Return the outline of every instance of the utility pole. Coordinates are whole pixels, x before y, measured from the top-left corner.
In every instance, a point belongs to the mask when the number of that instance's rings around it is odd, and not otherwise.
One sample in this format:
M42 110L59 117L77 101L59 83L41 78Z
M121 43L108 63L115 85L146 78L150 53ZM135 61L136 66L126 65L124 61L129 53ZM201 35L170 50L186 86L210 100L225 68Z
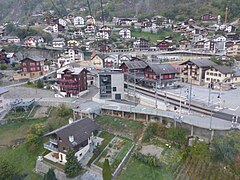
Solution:
M228 0L227 1L225 13L225 24L227 24L228 14Z
M212 130L212 120L213 116L211 115L213 115L212 110L213 112L213 98L212 96L211 106L210 110L211 108L211 113L210 124L210 128L208 129Z
M211 93L211 85L210 83L208 88L209 88L208 103L208 106L210 106Z
M134 70L134 106L136 106L136 70Z
M191 100L192 96L191 98L192 94L192 77L191 80L189 93L189 112L190 114L191 106Z
M155 107L157 111L157 82L156 80L155 87Z

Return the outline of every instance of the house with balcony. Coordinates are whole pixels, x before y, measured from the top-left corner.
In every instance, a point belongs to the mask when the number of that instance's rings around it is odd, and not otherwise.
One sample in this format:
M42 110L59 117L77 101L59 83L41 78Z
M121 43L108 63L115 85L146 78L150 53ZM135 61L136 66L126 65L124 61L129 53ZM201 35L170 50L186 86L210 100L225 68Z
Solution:
M73 23L75 27L84 27L85 25L84 18L80 16L76 16L75 18L74 16Z
M43 37L39 36L27 36L24 40L24 45L30 47L35 47L40 45L44 43L45 41Z
M141 38L133 42L133 48L138 51L148 51L150 47L150 42L147 40L143 38Z
M130 39L131 37L131 31L129 29L125 28L121 29L119 32L119 36L123 39Z
M23 79L35 78L45 74L49 72L49 67L48 65L44 65L44 61L47 60L43 57L35 56L29 56L20 61L21 62L22 70L19 74L13 76L14 80Z
M49 140L45 143L44 144L44 148L50 151L50 153L43 157L55 163L59 163L64 165L67 161L66 156L67 152L69 149L73 149L78 160L79 161L81 161L88 152L93 152L94 148L98 145L100 145L103 139L95 136L96 132L100 130L100 126L91 119L89 118L86 118L74 121L73 119L69 119L69 124L66 125L55 130L44 135L45 137L49 137Z
M65 39L63 38L54 38L52 42L52 46L55 48L63 48L65 45Z
M156 87L157 84L157 88L169 87L174 85L174 84L178 79L176 78L178 73L177 69L171 65L169 64L158 64L148 63L147 67L144 70L144 79L141 81L143 82L142 84L143 86L152 87Z
M88 71L84 68L81 67L77 64L73 64L60 68L58 71L57 69L58 88L59 93L55 96L64 97L77 97L81 95L81 91L82 92L87 90L87 75Z
M1 87L0 88L0 118L2 116L7 108L7 103L4 98L4 93L5 95L8 91L8 90Z
M216 65L215 63L207 59L195 59L193 60L189 60L180 64L182 66L181 75L183 82L187 83L191 83L196 85L200 85L200 86L205 84L205 72L210 68L208 67L212 67Z

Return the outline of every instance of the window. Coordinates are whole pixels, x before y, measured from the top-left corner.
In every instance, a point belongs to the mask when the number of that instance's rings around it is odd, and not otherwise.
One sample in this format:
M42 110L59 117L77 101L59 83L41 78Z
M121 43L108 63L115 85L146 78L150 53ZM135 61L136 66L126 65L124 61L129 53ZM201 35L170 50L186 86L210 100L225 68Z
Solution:
M116 92L117 90L117 88L115 87L113 87L113 92Z
M214 73L210 73L211 77L213 74Z
M208 75L209 75L209 72L205 73Z
M219 74L219 77L221 77L221 74Z
M209 79L211 78L206 78L207 81L211 80Z

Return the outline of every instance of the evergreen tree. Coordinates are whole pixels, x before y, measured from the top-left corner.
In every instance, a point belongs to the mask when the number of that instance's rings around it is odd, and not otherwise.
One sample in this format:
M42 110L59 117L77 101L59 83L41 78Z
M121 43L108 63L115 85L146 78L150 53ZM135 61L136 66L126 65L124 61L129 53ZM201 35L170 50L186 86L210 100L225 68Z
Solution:
M47 174L44 175L44 180L57 180L56 176L55 175L54 170L52 168L48 170Z
M69 149L67 153L66 158L67 161L64 168L66 176L69 178L72 178L78 175L80 170L81 170L81 166L78 161L73 149Z
M109 160L107 159L105 159L103 166L103 180L111 180L112 179L111 168L110 170Z

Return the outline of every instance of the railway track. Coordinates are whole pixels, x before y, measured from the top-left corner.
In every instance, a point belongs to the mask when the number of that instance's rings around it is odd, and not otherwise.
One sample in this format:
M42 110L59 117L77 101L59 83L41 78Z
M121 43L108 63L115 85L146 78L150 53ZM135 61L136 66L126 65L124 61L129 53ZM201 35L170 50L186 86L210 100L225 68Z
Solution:
M182 98L182 102L181 104L182 108L190 109L190 111L192 111L200 113L211 116L228 121L232 121L233 115L231 114L226 113L217 111L214 109L212 109L205 104L193 100L190 102L186 98ZM171 94L166 92L160 91L157 92L157 95L155 95L155 91L153 89L140 86L136 85L135 88L136 92L152 98L156 98L159 100L161 100L169 103L176 106L178 109L180 105L180 100L178 95ZM133 91L134 91L134 85L132 84L128 84L128 88ZM189 102L190 103L190 107L189 104ZM240 118L237 119L240 120Z

